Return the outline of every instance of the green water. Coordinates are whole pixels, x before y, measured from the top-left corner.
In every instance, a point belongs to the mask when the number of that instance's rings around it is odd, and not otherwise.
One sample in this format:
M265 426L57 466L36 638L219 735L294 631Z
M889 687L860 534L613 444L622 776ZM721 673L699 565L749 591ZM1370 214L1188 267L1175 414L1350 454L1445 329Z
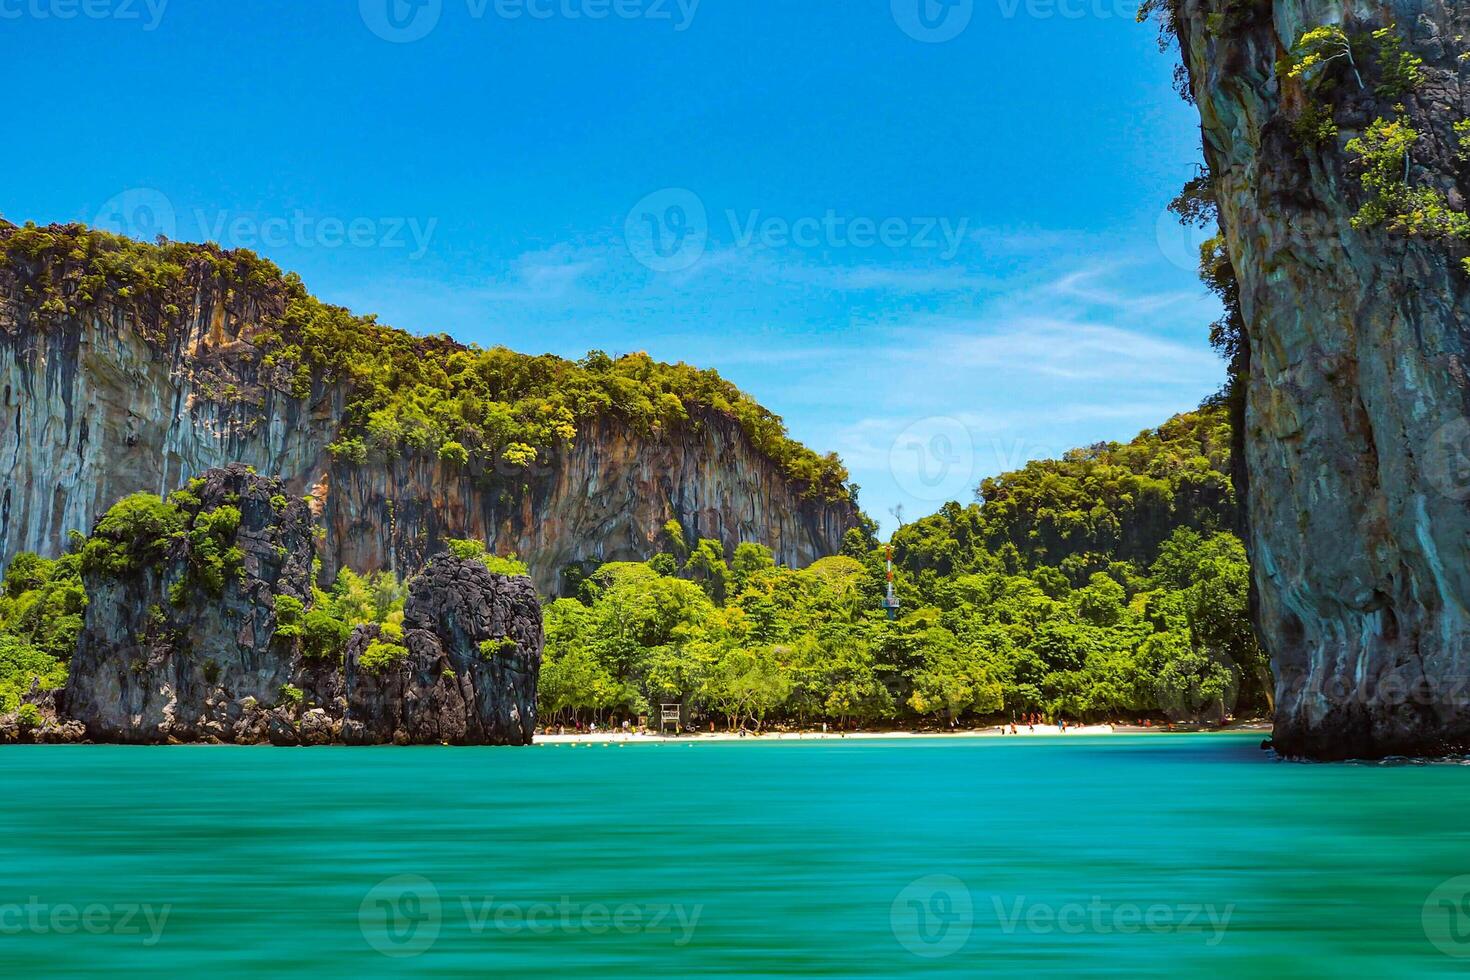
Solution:
M0 951L6 975L89 975L124 970L215 977L278 973L362 977L386 974L600 976L1085 976L1209 971L1238 975L1419 975L1463 971L1470 955L1470 880L1435 887L1470 870L1470 769L1458 766L1313 766L1273 763L1255 748L1260 736L1149 736L1095 738L679 744L508 749L354 749L15 747L0 749L5 834L0 839Z

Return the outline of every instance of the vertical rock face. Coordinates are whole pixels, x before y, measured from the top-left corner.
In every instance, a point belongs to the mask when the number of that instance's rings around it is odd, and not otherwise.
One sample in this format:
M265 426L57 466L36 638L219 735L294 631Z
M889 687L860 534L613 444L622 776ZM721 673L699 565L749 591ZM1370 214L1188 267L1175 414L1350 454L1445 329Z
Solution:
M214 741L280 745L382 742L528 745L533 735L542 640L539 600L530 579L492 575L483 563L439 555L412 584L401 638L380 637L379 626L360 627L349 641L344 663L306 660L277 615L290 599L309 611L314 554L311 515L303 500L287 496L284 485L236 465L208 472L172 500L183 516L170 530L161 554L144 556L127 567L86 555L84 579L91 599L59 713L85 727L87 738L113 742ZM401 659L364 663L364 656L378 639L403 652ZM126 540L125 556L159 535L146 532Z
M72 659L65 697L65 714L85 725L90 738L103 741L257 741L268 721L262 713L280 700L283 688L292 681L297 665L288 648L276 641L276 596L289 596L303 603L309 602L312 558L310 513L301 498L287 498L279 481L264 480L239 465L207 473L191 490L197 501L183 506L196 529L201 517L236 507L239 525L226 545L240 548L238 563L226 560L218 592L198 574L214 542L189 533L178 537L158 563L118 572L90 568L84 575L90 600L79 645Z
M1470 6L1424 0L1347 4L1314 0L1180 0L1176 20L1241 298L1251 349L1246 440L1252 551L1259 595L1259 627L1278 676L1276 745L1287 754L1324 758L1431 753L1470 746L1470 458L1466 361L1470 308L1463 241L1353 224L1365 200L1362 159L1346 145L1379 118L1405 118L1416 132L1405 171L1410 187L1437 191L1450 209L1465 210L1466 172L1454 125L1470 115L1466 75ZM1340 79L1332 89L1315 94L1275 67L1305 31L1337 24L1353 42L1360 86L1343 58L1326 67ZM1371 32L1389 26L1424 63L1421 81L1406 93L1387 92ZM1313 99L1326 104L1341 132L1315 146L1294 132Z
M660 533L670 519L679 521L688 539L711 538L722 541L730 552L740 542L753 541L770 545L778 562L798 568L836 552L856 518L852 504L804 498L773 464L759 456L734 421L710 412L676 433L640 434L609 418L588 424L576 439L514 476L419 455L378 464L330 466L317 486L324 492L322 519L327 528L326 569L417 569L451 537L485 540L496 553L515 553L526 559L537 587L545 594L558 595L560 570L578 562L643 561L660 550Z
M716 537L730 550L745 540L766 544L783 563L798 567L836 552L858 516L852 502L812 496L755 447L735 419L726 413L691 408L688 422L639 432L612 416L588 420L572 440L544 451L530 468L448 462L425 450L360 464L336 460L326 447L342 435L346 390L317 378L305 395L262 368L261 339L283 315L285 301L268 290L224 288L201 271L188 281L190 299L173 316L131 306L104 295L77 314L46 315L25 276L0 265L0 564L22 551L56 554L70 530L85 530L115 500L134 492L165 493L209 469L238 461L284 481L293 495L313 495L327 532L322 556L327 576L344 566L409 574L452 537L484 539L498 553L518 552L544 594L558 592L561 570L574 562L645 559L658 551L659 532L669 520L678 520L689 538Z
M434 558L414 582L404 612L402 645L407 654L401 661L376 669L364 665L364 655L381 636L378 627L360 627L349 642L346 658L348 715L343 737L354 743L530 744L535 726L537 684L541 663L542 627L539 601L530 581L492 574L483 563L442 554Z

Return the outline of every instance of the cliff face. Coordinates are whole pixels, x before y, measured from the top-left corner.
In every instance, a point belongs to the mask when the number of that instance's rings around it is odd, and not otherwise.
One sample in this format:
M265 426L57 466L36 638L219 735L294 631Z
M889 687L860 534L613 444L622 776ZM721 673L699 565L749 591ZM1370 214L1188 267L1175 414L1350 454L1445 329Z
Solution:
M770 462L761 458L734 422L710 413L680 430L661 434L637 434L614 420L598 420L526 471L508 472L463 466L420 455L373 466L328 465L316 486L323 498L330 562L354 568L416 568L449 537L484 539L496 553L514 552L527 560L539 589L555 595L559 571L574 562L644 560L660 550L660 531L670 519L679 521L688 539L718 538L730 552L739 542L754 541L771 546L777 561L798 568L836 552L856 518L850 504L804 499Z
M1184 0L1174 9L1248 331L1251 351L1245 437L1251 546L1259 596L1258 626L1275 664L1278 681L1276 744L1286 754L1325 758L1431 753L1470 745L1470 455L1466 363L1470 310L1463 237L1451 216L1434 229L1394 200L1438 198L1445 212L1465 211L1466 168L1454 126L1470 115L1466 76L1470 7L1427 0L1342 4L1320 0ZM1373 147L1348 145L1357 136L1376 141L1374 120L1401 121L1413 130L1406 155L1381 154L1389 218L1353 221L1373 198L1361 178L1372 169ZM1347 55L1324 34L1324 63L1295 77L1279 65L1311 29L1335 25L1349 42ZM1397 36L1405 54L1424 61L1413 85L1394 86ZM1339 131L1308 138L1314 112L1324 112Z
M482 562L439 555L413 580L400 636L383 637L379 626L361 627L333 657L309 657L295 627L312 609L313 525L305 503L285 495L285 486L235 465L207 473L189 487L184 530L160 537L144 517L113 526L101 523L86 553L86 585L91 599L58 715L83 728L87 738L111 742L207 741L293 745L337 742L423 744L530 744L534 729L542 640L539 600L529 579L492 575ZM364 657L380 638L386 655ZM155 539L162 553L139 553ZM60 727L54 737L83 735ZM100 537L106 556L92 556Z
M270 296L220 286L203 276L190 279L183 308L169 317L105 296L78 313L47 315L27 276L0 265L0 496L0 562L26 550L55 555L69 530L84 530L114 501L133 492L167 493L205 470L238 461L284 480L293 495L310 495L328 534L322 556L328 576L341 566L411 573L449 537L484 539L498 553L514 551L527 561L540 590L555 594L562 568L575 561L643 559L658 551L657 538L666 521L679 520L688 538L717 537L730 549L744 540L767 544L780 561L797 566L836 552L857 515L851 503L810 495L759 450L732 416L692 407L687 421L639 429L612 416L583 421L574 439L546 449L528 469L495 463L443 461L433 450L381 455L360 464L338 459L326 448L342 435L347 385L312 377L307 395L263 369L258 342L283 311Z

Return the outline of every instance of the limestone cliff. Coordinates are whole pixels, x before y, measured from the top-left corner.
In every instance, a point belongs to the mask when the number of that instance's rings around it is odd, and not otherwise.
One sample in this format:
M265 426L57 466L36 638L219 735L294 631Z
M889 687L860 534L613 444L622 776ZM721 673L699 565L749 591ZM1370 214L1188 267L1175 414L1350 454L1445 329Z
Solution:
M679 366L654 366L694 378L705 396L662 396L654 409L629 378L603 373L604 388L580 399L528 463L494 444L494 426L542 424L524 402L486 409L476 395L474 423L463 425L486 446L395 445L366 454L339 451L370 423L363 391L381 391L414 362L432 362L430 384L443 379L440 363L477 354L443 338L412 338L304 297L298 283L252 256L200 246L141 246L71 226L24 230L0 222L0 556L2 562L21 551L58 552L69 530L85 530L112 502L132 492L166 493L210 468L240 461L285 481L293 495L310 495L327 535L322 555L327 576L341 566L411 573L449 537L484 539L495 552L520 554L543 592L557 592L562 568L578 561L644 559L659 550L659 532L670 519L679 521L687 537L765 543L785 564L802 565L837 551L857 512L838 481L818 487L765 449L790 446L778 420L735 398L728 384ZM354 376L354 363L322 370L321 331L300 311L309 302L323 320L341 320L370 358L377 346L398 345L400 360L374 380ZM523 358L513 364L515 385L567 366L555 358ZM411 378L393 395L416 412ZM627 370L651 371L645 358Z
M382 638L380 626L360 627L342 650L312 651L303 642L300 624L314 609L309 575L315 557L310 513L300 498L286 497L284 485L235 464L192 481L185 491L134 509L124 502L98 524L82 555L90 602L55 724L36 729L35 739L150 743L201 741L281 744L530 744L534 729L542 644L539 600L529 579L492 575L483 562L439 555L413 580L401 630ZM376 660L364 655L380 637L385 641Z
M1456 125L1469 117L1470 6L1426 0L1343 4L1324 0L1182 0L1168 7L1203 123L1204 147L1249 336L1245 442L1251 546L1259 596L1258 626L1278 677L1276 746L1286 754L1323 758L1431 753L1470 746L1470 478L1466 359L1470 330L1470 284L1465 267L1467 153Z

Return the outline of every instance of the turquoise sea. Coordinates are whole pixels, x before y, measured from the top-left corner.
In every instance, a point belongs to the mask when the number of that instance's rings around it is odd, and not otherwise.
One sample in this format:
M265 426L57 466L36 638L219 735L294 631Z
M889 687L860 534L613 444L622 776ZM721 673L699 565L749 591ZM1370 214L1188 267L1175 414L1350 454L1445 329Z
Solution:
M831 976L1089 976L1205 973L1270 976L1449 974L1470 968L1470 776L1461 765L1304 765L1275 762L1257 748L1260 735L544 746L527 749L355 749L16 747L1 748L0 944L8 976L85 976L124 971L218 978L249 975Z

